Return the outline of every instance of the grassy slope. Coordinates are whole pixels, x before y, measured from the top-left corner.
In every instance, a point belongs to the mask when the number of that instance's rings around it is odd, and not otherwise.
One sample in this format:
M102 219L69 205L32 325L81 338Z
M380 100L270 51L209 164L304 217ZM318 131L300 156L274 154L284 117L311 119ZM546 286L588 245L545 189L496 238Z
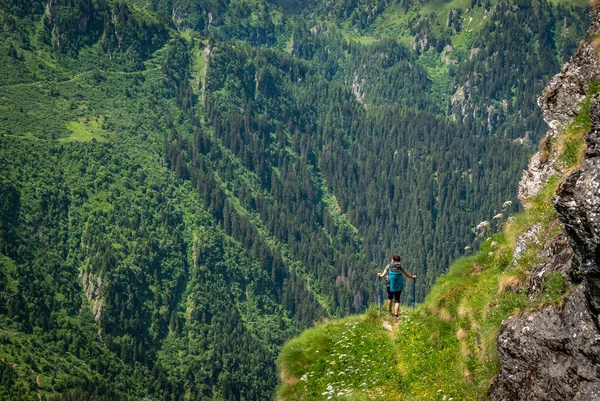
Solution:
M353 317L330 323L326 323L305 332L297 338L289 342L280 357L281 375L286 385L280 389L279 397L285 399L312 400L338 398L348 399L381 398L384 394L396 400L399 394L396 389L399 384L397 370L398 358L394 351L390 334L381 324L377 314L374 309L363 316Z
M570 291L561 275L555 272L545 273L543 289L532 297L528 296L529 277L532 270L540 261L538 256L544 246L562 229L550 201L562 179L554 176L538 194L529 200L525 211L505 221L502 230L486 240L477 254L456 261L444 275L439 278L424 303L413 312L404 308L400 321L393 324L389 334L384 327L390 324L388 319L381 320L374 309L364 315L318 325L285 345L278 361L281 383L278 394L279 400L355 400L366 399L389 400L468 400L485 399L492 379L500 368L497 356L496 341L501 323L505 318L522 315L550 304L559 304ZM583 104L582 111L551 145L559 154L559 160L568 169L578 168L583 159L586 133L591 129L588 108L591 95L598 91L594 82L588 90L589 97ZM531 229L535 225L539 225L538 243L529 243L528 248L519 258L513 259L515 244L519 236Z

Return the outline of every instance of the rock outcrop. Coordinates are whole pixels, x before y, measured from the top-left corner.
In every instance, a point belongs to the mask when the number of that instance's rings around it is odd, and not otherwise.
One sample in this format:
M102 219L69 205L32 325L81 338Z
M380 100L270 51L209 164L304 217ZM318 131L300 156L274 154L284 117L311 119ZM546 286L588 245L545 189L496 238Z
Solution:
M518 194L520 200L525 203L529 197L535 196L544 185L553 175L564 175L564 166L559 162L556 150L552 148L551 142L560 132L580 111L582 102L586 99L586 89L592 81L600 78L600 65L598 53L594 48L594 38L600 30L600 19L598 15L598 10L594 10L595 18L577 52L568 63L566 63L561 72L553 77L538 99L538 105L546 122L551 128L542 142L541 150L530 160L528 168L524 173L519 185Z
M541 288L548 271L558 271L572 288L561 306L554 305L503 321L498 339L498 353L502 368L490 388L490 397L493 401L526 400L600 400L600 134L600 95L595 95L590 102L591 131L587 136L587 149L582 167L568 175L553 198L553 204L564 227L555 238L547 239L539 256L543 260L532 270L529 294L533 296ZM577 53L559 74L553 78L537 102L550 128L541 150L531 161L529 170L525 172L519 188L519 197L524 202L537 193L552 176L564 177L567 173L560 163L558 151L551 146L553 138L580 112L589 84L600 77L600 63L593 45L594 38L600 30L600 14L596 9L594 22ZM523 238L522 245L534 240Z
M513 319L504 325L498 338L498 353L503 365L501 373L492 384L491 400L571 400L592 401L600 399L600 337L593 322L592 317L585 305L583 291L580 286L568 299L562 309L554 306L532 313L527 318Z
M600 76L600 67L597 55L591 44L591 39L599 27L595 23L588 32L586 41L582 43L577 53L572 57L571 61L564 66L562 71L553 77L538 99L538 105L542 112L544 119L553 131L558 132L575 117L580 110L581 104L586 99L586 88L591 81Z
M596 94L590 103L590 114L593 128L587 137L587 148L583 165L580 169L571 174L561 185L553 201L560 219L564 223L574 254L572 269L572 274L582 282L590 311L594 314L595 325L600 328L598 317L600 313L600 94Z
M518 189L518 197L524 204L531 197L536 195L550 178L556 175L561 175L563 169L558 160L558 156L555 150L549 145L554 134L551 130L542 141L543 150L538 151L530 160L527 170L524 171Z
M546 243L539 256L543 260L533 270L530 277L529 296L533 298L542 290L551 272L558 272L562 277L566 285L573 285L573 278L571 274L571 270L573 251L569 243L566 233L561 230L558 235Z
M102 307L104 303L104 299L101 295L104 288L104 284L103 280L92 273L88 271L81 271L80 276L81 280L83 289L92 307L92 312L94 316L96 321L99 321L102 313Z

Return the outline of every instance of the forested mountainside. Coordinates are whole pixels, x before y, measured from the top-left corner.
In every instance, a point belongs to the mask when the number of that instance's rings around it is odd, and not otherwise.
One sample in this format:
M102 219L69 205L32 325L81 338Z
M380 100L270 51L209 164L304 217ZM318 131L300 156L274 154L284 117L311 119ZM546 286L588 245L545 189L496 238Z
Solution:
M6 399L170 399L259 400L272 398L277 381L275 360L284 341L321 318L359 312L378 298L374 273L395 252L401 253L408 269L420 276L416 297L420 301L450 262L481 241L475 229L480 221L515 210L516 181L543 132L543 120L532 104L538 92L576 48L589 19L585 2L453 1L266 2L259 0L204 1L6 0L0 6L0 262L1 398ZM482 229L494 229L497 220Z

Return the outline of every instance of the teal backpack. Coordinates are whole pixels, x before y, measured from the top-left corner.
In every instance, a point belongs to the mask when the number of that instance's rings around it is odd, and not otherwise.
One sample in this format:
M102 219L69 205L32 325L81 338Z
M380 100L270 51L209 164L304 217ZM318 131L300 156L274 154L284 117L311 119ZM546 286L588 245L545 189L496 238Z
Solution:
M404 276L402 268L400 264L391 264L388 271L390 283L390 291L393 292L402 291L404 288Z

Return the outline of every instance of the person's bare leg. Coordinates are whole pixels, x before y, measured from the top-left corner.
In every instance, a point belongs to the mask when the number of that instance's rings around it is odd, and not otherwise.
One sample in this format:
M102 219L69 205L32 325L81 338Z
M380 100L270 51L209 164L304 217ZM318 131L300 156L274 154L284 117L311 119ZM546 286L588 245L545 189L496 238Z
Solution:
M399 311L400 303L398 302L396 303L395 304L395 316L397 317L399 313Z
M388 311L391 315L392 311L392 300L390 299L388 299Z

